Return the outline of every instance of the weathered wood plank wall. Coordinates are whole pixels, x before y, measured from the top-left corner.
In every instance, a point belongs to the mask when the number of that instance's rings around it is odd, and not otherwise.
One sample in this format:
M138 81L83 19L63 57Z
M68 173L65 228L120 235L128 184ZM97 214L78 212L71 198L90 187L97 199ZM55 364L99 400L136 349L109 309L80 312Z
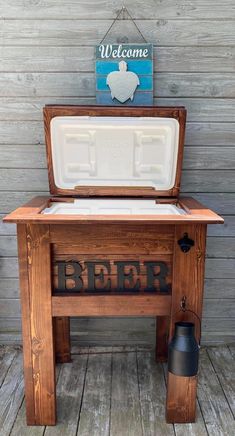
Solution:
M223 215L225 219L225 226L210 226L207 247L207 252L203 332L204 342L228 342L232 340L235 327L235 172L235 9L233 0L218 2L214 0L150 0L146 2L139 0L126 0L126 5L147 40L155 45L155 105L185 105L188 110L188 118L182 187L183 192L194 196ZM94 45L100 42L120 7L120 1L90 0L49 0L45 1L23 0L0 1L0 217L36 194L47 192L48 187L42 117L42 106L47 103L95 103ZM11 342L20 340L20 314L15 227L0 223L0 342ZM154 319L82 319L72 321L73 338L89 344L146 343L154 342ZM125 42L137 42L141 40L130 20L117 22L110 36L110 41Z

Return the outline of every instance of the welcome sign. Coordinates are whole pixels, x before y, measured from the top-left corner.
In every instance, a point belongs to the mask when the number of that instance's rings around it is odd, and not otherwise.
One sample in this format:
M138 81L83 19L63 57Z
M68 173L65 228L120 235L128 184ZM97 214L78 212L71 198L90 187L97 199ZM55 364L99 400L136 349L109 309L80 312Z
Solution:
M141 106L153 104L153 44L101 44L96 47L96 99L98 104L105 105L124 105Z

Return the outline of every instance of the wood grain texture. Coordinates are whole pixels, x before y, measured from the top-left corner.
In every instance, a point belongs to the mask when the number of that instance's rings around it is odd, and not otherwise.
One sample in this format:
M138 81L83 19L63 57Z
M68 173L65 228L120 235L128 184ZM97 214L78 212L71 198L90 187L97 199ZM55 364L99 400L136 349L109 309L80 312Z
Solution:
M217 226L222 228L222 232L217 231L220 236L212 236L207 238L207 258L234 258L234 246L235 242L234 233L234 219L232 216L231 225L227 229L223 229L223 226ZM17 253L17 244L15 236L5 235L0 237L0 253L1 257L16 257ZM143 246L143 253L149 253L150 251L154 254L162 253L169 254L171 245L172 245L170 241L164 243L159 241L153 241L147 240ZM122 253L131 253L135 254L135 241L131 244L124 243L124 241L116 242L116 248L112 246L112 251L115 252L118 248L123 250ZM58 258L59 259L62 254L73 254L72 250L75 249L82 254L81 245L79 249L75 244L70 247L66 246L63 250L59 255L55 246L55 254L58 254ZM99 242L91 244L91 249L90 253L98 253ZM89 253L89 244L85 245L84 242L82 246L85 253ZM107 243L99 246L103 248L104 253ZM231 237L229 237L227 233L231 231ZM224 220L228 220L226 216ZM59 247L60 251L63 248ZM0 294L1 296L1 289Z
M168 349L168 343L169 317L157 317L156 322L156 348L155 353L156 361L159 362L163 362L167 361Z
M71 363L66 363L62 365L59 376L57 386L58 422L56 426L47 427L44 434L47 436L63 436L61 435L75 436L77 432L80 410L82 404L84 384L86 379L87 361L88 357L85 353L84 355L74 355Z
M35 2L31 0L25 5L24 1L20 0L16 3L12 0L8 1L8 6L1 0L0 4L3 17L9 19L9 18L46 19L48 18L57 19L65 18L70 19L73 13L73 18L86 19L97 19L99 18L114 19L117 13L120 9L120 4L117 0L113 0L109 2L101 0L92 1L88 1L85 8L83 1L79 0L75 2L71 0L57 0L56 2L50 0L35 8ZM144 4L139 0L135 1L135 8L132 0L128 0L124 3L134 19L148 18L152 19L156 18L173 19L177 20L182 18L189 19L222 18L235 18L232 0L226 0L221 4L214 3L214 0L205 0L202 4L200 0L194 0L193 7L189 0L182 2L178 0L174 2L168 0L164 2L151 0Z
M167 402L166 419L167 423L188 423L195 422L196 416L196 396L197 376L190 377L186 377L178 376L168 372L167 385Z
M47 427L41 426L27 427L25 420L25 403L16 392L19 387L18 381L22 376L22 366L17 364L9 369L11 373L7 380L7 390L5 385L5 396L7 391L14 393L11 397L11 409L14 413L14 423L11 415L7 415L2 433L6 436L15 436L22 435L26 436L59 435L81 436L93 434L92 431L95 427L95 435L104 434L110 427L110 417L107 409L109 404L112 414L112 402L116 395L116 390L111 391L110 386L112 382L111 365L111 360L116 358L116 355L122 356L120 379L129 377L129 365L131 361L131 368L136 375L128 383L129 392L123 391L122 384L119 388L117 401L128 395L131 403L131 410L129 414L128 427L136 430L136 417L141 423L141 435L148 436L161 436L170 435L185 436L189 435L196 436L212 436L233 434L234 421L229 408L231 409L232 403L228 401L219 381L224 365L227 375L229 370L228 363L234 356L234 346L202 349L201 366L202 387L199 382L199 389L197 405L197 422L190 424L180 424L170 425L165 423L164 414L165 383L164 376L165 367L155 363L153 351L148 347L121 346L123 347L74 347L73 364L65 364L57 369L58 413L58 419L59 423L57 427ZM126 434L125 420L123 420L114 435ZM216 356L215 361L212 354L208 359L208 354L212 349ZM15 352L14 347L8 347L9 352ZM130 354L134 355L134 359L130 360ZM78 415L81 408L83 413ZM90 361L87 366L88 355ZM216 359L221 355L221 360ZM217 364L221 361L221 366Z
M123 318L116 317L112 319L99 317L90 319L71 318L71 337L73 346L92 346L101 345L105 346L120 345L138 345L155 347L156 333L154 318L145 317L131 318ZM216 345L225 343L230 344L234 343L235 318L221 317L219 312L215 317L209 318L206 316L202 321L202 345ZM5 317L0 319L0 343L12 345L17 344L21 344L22 340L21 332L21 320L15 316L10 318ZM216 307L216 299L214 305ZM223 326L223 331L220 327Z
M197 169L202 170L211 169L235 169L235 151L234 147L215 147L211 146L207 147L193 146L186 146L184 152L183 169ZM13 145L8 145L7 150L4 144L0 144L0 155L1 167L9 169L12 168L26 168L45 169L46 167L46 154L44 145L23 145L19 146Z
M186 194L192 196L200 202L220 214L229 215L235 214L235 193L195 193L191 192ZM5 215L23 204L27 202L37 195L41 195L43 196L48 195L48 192L36 192L30 191L26 192L4 191L0 191L0 198L2 215L6 216ZM185 193L181 192L181 196L183 196Z
M34 419L34 424L38 425L43 424L54 425L56 420L55 401L55 388L54 355L52 324L51 299L50 264L49 230L48 226L39 226L32 225L27 227L28 265L28 278L30 299L23 298L23 303L30 305L25 312L25 323L30 322L30 343L27 352L31 354L31 363L26 362L25 366L28 371L32 371L32 376L26 375L29 383L33 383L32 387L34 396L31 404L27 404L28 418L27 422L32 424L32 419ZM26 387L26 400L30 400L31 394ZM31 411L34 407L34 413ZM27 333L26 339L29 337Z
M21 46L1 46L1 59L0 72L61 72L93 72L94 68L94 50L93 46L89 46L85 49L81 46L74 47L58 46ZM155 72L197 72L214 72L234 72L235 50L233 46L222 47L216 46L196 46L190 47L186 46L178 47L162 47L158 45L154 47L154 68ZM178 104L178 98L174 105ZM46 103L44 101L42 106Z
M85 435L89 435L94 434L98 436L108 436L110 427L111 392L112 374L112 354L107 352L99 355L89 354L87 368L82 405L80 413L78 429L78 434Z
M217 258L215 259L206 259L206 269L205 273L206 273L205 277L208 279L219 279L224 280L224 275L228 279L235 279L235 259L223 259ZM10 277L14 279L18 279L18 262L17 258L2 258L0 266L0 277L6 279ZM223 287L224 290L224 284Z
M187 118L188 122L200 122L204 123L209 122L234 122L235 118L234 111L235 103L233 98L217 98L209 97L205 98L189 97L183 97L179 95L176 98L172 97L158 97L158 87L155 88L154 105L161 106L183 106L187 108ZM3 121L42 121L42 110L45 104L51 104L52 98L50 97L39 97L33 96L28 98L20 97L0 97L0 120ZM84 104L84 105L95 104L95 96L87 97L83 97L75 93L70 97L53 96L53 103L56 104L71 104L75 105ZM17 145L20 139L16 140ZM180 59L184 58L182 54Z
M205 421L206 421L209 434L215 436L219 434L223 435L226 434L233 434L234 430L234 418L228 403L223 403L223 396L224 396L222 387L210 362L206 350L201 350L200 357L200 374L199 381L198 398ZM217 419L210 419L213 415Z
M215 347L209 347L207 351L209 358L218 378L225 396L231 409L233 416L235 416L235 398L234 394L235 390L235 363L232 354L227 346L224 346L219 348Z
M43 435L45 428L44 426L27 426L25 416L25 400L24 400L21 405L21 406L18 411L15 421L10 434L13 436L17 436L21 434L24 434L24 436L43 436Z
M148 224L148 232L143 233L143 229L135 223L133 223L123 226L115 224L110 224L109 231L108 233L106 226L101 224L97 227L84 224L83 226L71 225L70 226L62 225L59 227L55 225L51 226L50 231L51 242L53 243L52 252L56 255L67 253L68 254L73 254L71 246L76 246L80 247L79 251L85 253L89 244L89 249L87 253L96 249L96 253L101 250L105 239L109 245L111 252L108 254L120 254L120 250L131 250L130 252L132 255L133 243L133 239L138 247L141 247L142 253L148 254L148 250L154 250L154 240L156 240L160 247L165 244L165 249L171 254L172 244L174 235L174 231L172 227L168 225L156 225ZM105 245L103 252L107 253ZM69 243L70 244L65 244L65 240Z
M25 392L27 392L26 398L27 420L28 424L31 425L35 424L35 406L34 404L35 398L33 372L33 358L31 350L32 344L32 329L30 317L31 303L30 288L28 270L28 258L27 235L27 230L25 225L18 225L17 228L18 245L19 265L20 292L21 300L22 325L23 345L24 367L24 372Z
M207 436L208 434L205 423L204 418L202 414L198 400L196 400L196 418L195 422L183 423L178 423L174 424L174 428L176 436L186 436L189 434L193 436ZM164 370L165 380L167 377L167 363L163 364L163 372Z
M88 73L74 72L52 72L54 73L46 72L36 73L32 72L20 73L6 73L1 73L0 92L0 97L52 97L74 97L74 89L76 88L77 95L83 97L95 97L95 78L93 72ZM208 73L162 73L158 72L157 77L154 81L154 88L158 90L157 93L158 97L193 97L202 98L209 97L234 98L235 94L234 87L235 81L233 73L211 73L208 78Z
M112 368L112 389L111 393L112 397L111 422L110 434L116 436L123 433L125 428L126 434L133 434L137 436L142 436L142 429L140 415L140 401L138 387L138 379L136 363L136 353L128 353L125 355L121 354L122 353L113 355Z
M3 144L0 147L0 154L1 168L46 168L46 158L45 147L42 145L24 145L20 146L14 145L8 145L7 149Z
M53 230L53 225L56 224L64 225L69 223L79 225L97 225L97 226L110 224L127 226L133 224L137 224L140 226L146 226L146 230L151 224L164 225L177 225L193 223L216 224L223 224L224 220L223 218L196 200L190 197L180 198L177 202L175 197L170 198L180 187L176 187L171 190L166 191L166 198L159 196L157 202L162 204L169 203L177 204L186 212L183 214L164 214L152 215L130 214L122 215L118 214L110 215L106 214L104 215L46 214L40 213L52 203L58 201L57 198L44 197L40 196L34 198L28 203L19 207L4 218L3 221L9 223L22 223L45 224L50 224ZM107 190L97 186L87 191L85 187L81 187L81 191L83 195L93 196L95 192L99 196L110 196L111 189ZM138 191L129 187L123 189L119 187L113 194L117 193L121 196L129 195L131 197L136 197ZM147 191L143 188L141 188L142 197L155 198L157 193L163 195L164 191L157 191L150 189L150 195L147 195ZM62 196L59 201L71 202L71 197L66 198Z
M221 123L218 121L214 122L188 122L186 128L186 135L185 142L187 145L200 146L234 146L235 122L225 122ZM41 121L34 120L30 121L18 120L0 121L0 143L5 144L17 144L21 145L34 144L44 144L44 136L43 125Z
M15 349L14 349L7 347L0 346L0 387L1 387L6 376L13 361L16 356L18 350L17 350L16 346Z
M12 236L1 236L0 239L1 243L0 254L1 256L10 257L16 257L17 255L17 244L16 237Z
M211 237L231 237L235 236L235 218L232 214L231 216L227 215L225 217L225 221L223 226L209 226L208 229L208 236Z
M4 214L0 214L0 236L15 236L16 234L16 226L9 225L5 225L2 220L3 220Z
M72 20L60 19L29 20L25 19L20 20L11 19L2 21L3 23L1 33L3 45L11 45L18 46L27 45L31 46L35 45L74 46L93 46L100 42L113 21L111 20L80 20L76 19ZM195 20L185 19L174 20L161 19L157 20L138 20L138 26L148 42L152 42L160 46L185 46L185 40L189 46L198 46L196 45L225 47L228 45L234 45L235 40L233 20L222 20L218 19L212 20ZM118 24L109 35L109 42L129 42L135 38L135 43L143 42L141 35L137 32L133 23L129 22L127 27L126 20L120 20Z
M1 432L4 436L9 434L14 422L20 405L23 399L24 393L24 386L22 364L22 356L19 350L16 354L8 371L1 387L0 404L0 424Z
M137 364L138 374L139 390L141 409L141 416L143 432L143 436L173 436L174 434L173 426L165 423L165 402L166 392L163 368L161 364L156 364L153 353L149 352L137 352Z
M207 257L212 258L234 258L234 254L235 238L222 237L218 237L212 238L214 237L209 237L207 241Z
M140 345L150 345L153 349L155 346L156 332L155 317L134 317L130 318L116 317L112 319L99 317L91 319L81 318L71 318L71 336L73 345L78 344L86 346L100 344L107 346L129 344ZM210 318L206 315L202 320L202 343L207 345L212 344L216 345L224 342L230 343L234 343L235 318L221 317L219 312L215 317ZM0 319L0 342L9 344L20 343L22 339L19 332L21 328L21 321L19 317L15 316L10 318L6 317ZM214 299L214 307L219 304ZM223 324L223 330L220 329Z
M24 399L21 404L20 406L10 434L13 436L23 435L26 436L43 436L43 435L45 431L45 427L43 426L27 426L26 422L25 411L25 399ZM56 380L58 381L59 374L61 369L59 365L58 365L56 369Z
M203 316L206 323L208 318L217 318L219 323L220 318L224 319L227 315L231 321L235 318L235 297L232 298L224 292L222 286L225 286L221 280L221 289L220 287L221 296L216 296L216 298L205 298L203 308ZM20 299L12 299L4 298L0 300L0 314L2 318L2 324L4 324L5 316L7 314L9 318L14 318L19 316L20 310ZM74 317L78 312L80 316L84 316L81 314L86 313L88 317L88 308L86 312L84 307L82 303L81 308L73 308ZM63 303L59 304L57 299L55 299L55 308L60 317L62 314L62 304ZM92 306L92 316L99 316L98 313L102 317L101 310ZM132 308L133 312L137 316L138 314L143 315L141 309L138 305ZM161 308L165 314L167 311L166 306L162 300L160 308L155 311L161 314ZM148 310L148 316L154 316L155 312L154 306L153 308ZM69 306L71 299L69 302L65 300L66 304L66 315L68 315ZM105 305L105 310L111 310L109 305L109 309ZM126 312L127 312L126 316L128 316L128 309L126 308ZM232 330L231 334L234 338L234 333ZM79 337L79 330L77 334ZM131 320L129 322L131 325Z
M186 296L186 308L195 312L200 319L202 315L203 287L204 281L205 246L206 240L206 226L201 225L185 228L176 227L175 234L175 245L173 265L173 284L172 303L169 336L170 341L174 331L174 323L178 321L185 321L190 320L195 323L195 334L198 340L200 336L200 326L193 320L190 312L186 313L179 311L182 297ZM167 422L195 422L196 404L197 376L189 377L181 377L168 372L166 410L166 418ZM193 248L185 255L176 244L183 232L187 231L190 238L194 240L195 244Z
M66 317L56 317L54 318L53 319L53 332L55 348L55 354L56 362L60 363L64 363L71 362L71 354L70 331L70 318Z
M231 340L231 331L235 318L227 318L226 314L231 312L228 301L233 296L234 274L233 240L227 240L234 235L235 191L229 191L232 174L228 175L228 183L221 180L227 178L226 170L234 171L233 151L235 132L235 102L234 95L233 77L235 53L234 40L234 9L232 0L226 0L221 3L213 0L177 1L172 0L144 2L127 0L125 4L146 38L154 43L154 68L156 75L154 104L168 106L184 105L188 109L184 169L188 171L182 191L192 189L190 194L209 207L226 216L224 226L208 226L209 236L219 236L221 240L209 239L207 253L214 258L206 261L206 273L205 294L211 300L205 303L204 331L209 341ZM42 118L42 107L46 104L95 104L95 95L91 93L94 80L94 46L102 38L121 6L117 0L109 2L102 0L84 2L69 0L27 1L6 1L0 0L1 17L0 70L3 74L0 83L0 167L4 167L2 180L4 187L0 194L0 214L8 213L37 194L33 190L46 194L48 190L46 174L33 174L33 169L45 169L44 136ZM11 256L15 253L15 239L9 237L15 233L15 225L0 224L0 233L8 238L0 239L0 274L1 278L0 297L8 300L0 303L4 317L1 322L3 340L20 340L19 303L9 300L18 298L17 274L18 270L16 258ZM109 40L127 41L134 42L138 36L130 20L125 20L116 24ZM99 333L91 329L88 341L111 341L100 328ZM137 334L125 335L128 341L148 340L146 332L143 337L140 325ZM115 324L114 342L118 341L118 327L122 333L121 324ZM79 328L75 327L73 338L79 338ZM190 170L197 171L197 175L190 181ZM84 327L81 340L85 341L86 331ZM14 169L20 169L15 179L13 175ZM149 340L154 340L154 335L150 333ZM207 319L207 309L212 317ZM87 96L86 85L91 96Z
M234 174L234 170L226 170L226 177L224 177L224 170L214 170L212 174L209 169L202 172L199 170L182 170L182 191L186 193L203 192L224 192L233 193L235 188ZM47 174L46 169L12 169L2 168L0 176L0 190L5 191L14 191L17 189L23 192L31 191L38 192L46 191L48 187ZM116 191L117 195L121 192L124 193L137 196L138 192L127 187L126 190L120 189L112 190L108 188L103 189L99 188L99 193L108 196L113 195L110 193ZM98 188L93 189L91 188L82 187L80 191L80 195L97 195ZM72 195L68 190L61 190L60 195ZM142 194L148 195L148 191L142 189ZM9 187L8 178L9 177L11 181L11 185ZM153 191L152 196L157 194ZM159 194L164 194L163 190Z
M21 205L22 205L22 201L25 203L29 201L36 195L35 192L24 192L16 191L18 192L12 191L0 191L1 210L4 215L10 211ZM40 192L39 195L44 195L48 194L48 192Z
M52 310L53 316L144 316L152 316L157 315L161 316L168 315L170 311L171 297L170 295L162 295L158 294L154 295L129 295L127 300L125 295L121 296L119 295L95 296L91 295L87 296L82 294L79 296L68 296L58 297L56 296L52 297Z

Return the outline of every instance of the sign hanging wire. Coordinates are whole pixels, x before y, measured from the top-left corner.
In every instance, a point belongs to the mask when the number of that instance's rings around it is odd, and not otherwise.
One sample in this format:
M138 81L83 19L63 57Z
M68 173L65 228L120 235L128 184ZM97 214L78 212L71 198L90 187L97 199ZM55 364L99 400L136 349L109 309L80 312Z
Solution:
M124 20L124 13L126 12L128 16L133 23L138 32L141 36L144 41L144 42L148 43L146 39L141 31L132 17L130 13L125 6L122 6L122 8L118 13L114 20L112 22L110 26L104 36L100 42L101 45L103 41L104 41L107 36L116 22L122 13L123 15L122 19Z

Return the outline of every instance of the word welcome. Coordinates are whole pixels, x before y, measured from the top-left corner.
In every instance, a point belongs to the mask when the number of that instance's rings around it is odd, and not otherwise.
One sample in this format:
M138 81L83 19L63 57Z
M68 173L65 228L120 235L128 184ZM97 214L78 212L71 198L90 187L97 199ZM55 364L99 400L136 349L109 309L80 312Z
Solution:
M165 293L169 291L166 279L168 272L168 266L163 262L147 261L143 263L145 271L140 274L140 261L117 261L113 262L115 271L112 266L112 275L111 272L111 265L110 261L102 260L97 261L88 261L84 262L84 268L78 261L59 261L55 263L58 265L58 287L55 291L61 291L78 292L82 291L89 292L113 291L124 292L137 292L143 288L142 284L143 276L146 284L144 291L149 292L155 292L159 291ZM67 280L73 281L73 287L67 288ZM68 274L67 269L68 265L73 272ZM86 288L84 283L87 283Z
M134 59L139 58L147 58L149 55L149 48L145 46L143 47L135 47L125 46L124 48L122 44L113 46L112 44L108 44L106 45L99 45L98 50L102 59L106 59L113 58L113 59L124 58Z

